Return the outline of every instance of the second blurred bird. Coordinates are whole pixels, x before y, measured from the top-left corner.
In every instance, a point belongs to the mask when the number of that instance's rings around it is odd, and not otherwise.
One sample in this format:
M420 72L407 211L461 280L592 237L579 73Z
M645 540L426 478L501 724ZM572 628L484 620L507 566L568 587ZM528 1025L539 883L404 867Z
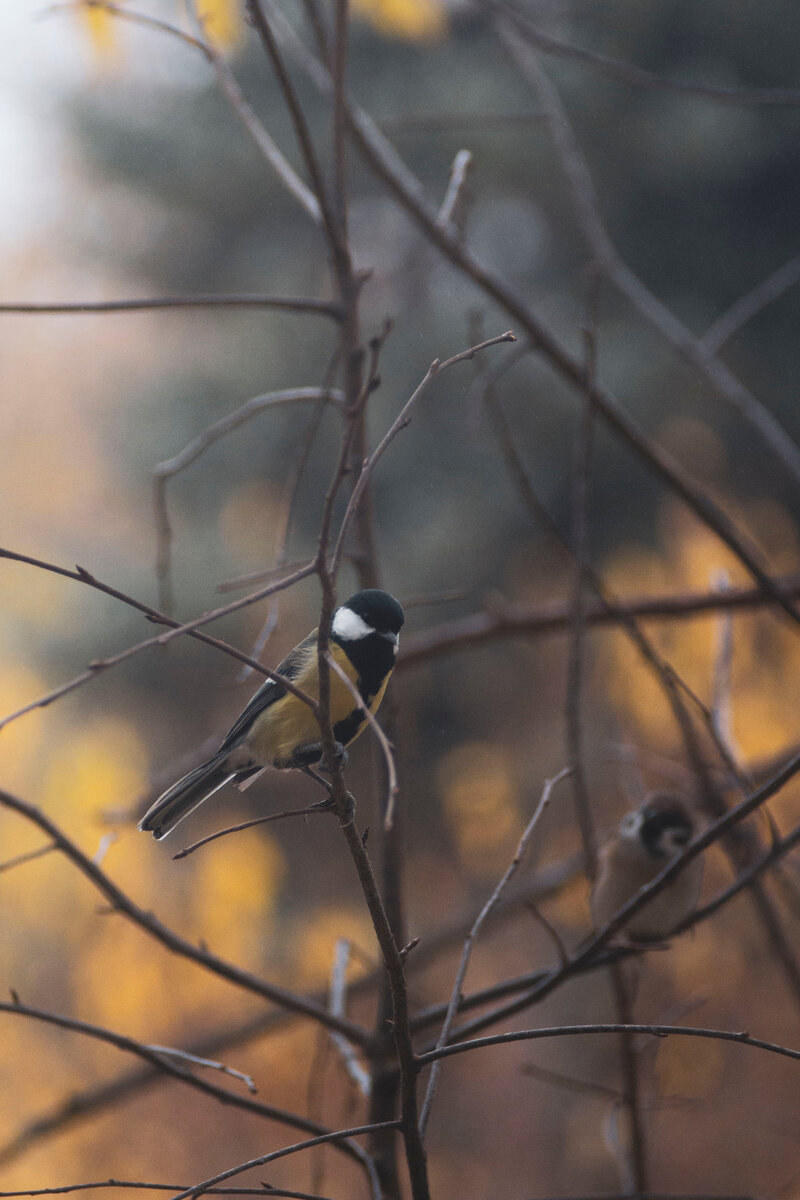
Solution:
M240 783L270 766L280 769L309 767L322 759L319 725L310 707L278 682L269 678L253 696L212 757L172 785L155 801L138 826L160 840L195 808L229 781ZM395 664L404 613L398 601L386 591L369 589L357 592L334 612L330 640L331 653L373 713L377 710ZM348 688L335 672L330 673L330 714L335 739L342 753L364 728L367 719ZM276 670L316 702L320 698L316 628L284 658Z
M591 911L595 929L601 928L645 885L649 883L690 841L694 832L692 819L684 802L671 793L655 792L648 796L639 808L627 814L601 851L597 877L591 895ZM636 913L622 929L625 934L637 941L659 940L668 937L696 907L703 878L703 858L698 855L667 885Z

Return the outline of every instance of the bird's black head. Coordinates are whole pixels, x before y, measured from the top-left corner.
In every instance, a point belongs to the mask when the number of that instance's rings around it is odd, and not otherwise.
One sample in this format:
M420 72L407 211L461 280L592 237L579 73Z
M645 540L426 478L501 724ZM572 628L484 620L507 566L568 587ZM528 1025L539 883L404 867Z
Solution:
M640 809L641 817L639 836L644 846L654 857L662 858L672 857L688 844L694 831L692 819L686 806L679 798L669 793L656 792L649 796Z
M336 628L338 622L343 639L348 639L348 628L352 629L350 640L366 635L373 631L383 635L394 635L395 639L404 623L404 612L398 601L387 592L379 589L366 589L353 594L337 611L334 618L334 633L338 632ZM348 613L354 614L358 621L352 620L348 617Z

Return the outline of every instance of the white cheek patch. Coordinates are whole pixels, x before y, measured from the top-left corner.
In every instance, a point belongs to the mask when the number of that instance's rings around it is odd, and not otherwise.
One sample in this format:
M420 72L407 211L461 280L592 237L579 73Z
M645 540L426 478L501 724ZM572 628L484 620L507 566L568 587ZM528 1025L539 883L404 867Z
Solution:
M346 606L342 606L336 611L332 624L332 634L337 638L343 641L353 641L362 639L374 633L374 629L364 621L361 617Z
M623 819L620 825L620 835L624 838L634 841L638 841L643 823L643 817L640 811L635 811L626 815Z

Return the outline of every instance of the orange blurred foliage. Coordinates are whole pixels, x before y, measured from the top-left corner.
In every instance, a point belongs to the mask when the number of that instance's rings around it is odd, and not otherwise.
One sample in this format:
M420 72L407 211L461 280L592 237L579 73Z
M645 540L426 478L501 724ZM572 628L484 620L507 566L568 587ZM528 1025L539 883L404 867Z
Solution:
M797 740L796 713L800 704L800 645L794 633L765 610L732 614L733 651L730 703L734 748L744 764L773 755ZM606 564L607 578L618 595L629 596L707 591L726 580L733 586L752 582L724 545L675 502L667 502L662 511L659 549L628 546L616 552ZM675 745L675 727L663 690L626 635L615 631L604 639L598 670L605 691L635 736L660 749ZM719 659L723 616L704 615L688 619L646 622L647 632L672 667L706 705L711 705L716 665ZM737 512L739 522L761 546L771 570L784 573L796 570L800 559L797 530L787 513L776 502L759 502ZM727 507L736 511L736 502L727 496Z
M488 742L468 742L448 752L437 766L437 779L444 812L461 861L470 873L479 878L493 878L507 866L513 853L514 845L522 831L517 787L507 755L501 747Z
M379 32L388 37L414 41L424 41L441 37L447 32L447 19L444 7L438 0L353 0L353 12L367 20Z

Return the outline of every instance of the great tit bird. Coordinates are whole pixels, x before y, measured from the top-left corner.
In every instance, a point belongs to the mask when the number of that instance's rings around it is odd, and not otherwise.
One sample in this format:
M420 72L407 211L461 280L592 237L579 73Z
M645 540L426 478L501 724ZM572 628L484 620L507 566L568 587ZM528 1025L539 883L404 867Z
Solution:
M240 783L267 767L307 769L322 759L319 726L310 707L278 682L269 678L253 696L213 756L168 788L149 809L138 826L160 840L202 802L231 780ZM331 653L373 713L378 709L396 661L399 632L404 622L404 612L398 601L384 590L366 589L353 595L333 613L330 638ZM334 737L340 754L365 728L368 719L336 672L330 672L330 711ZM312 699L319 700L317 633L316 628L284 658L276 669Z
M671 793L655 792L648 796L639 808L627 814L600 853L599 866L590 901L594 927L599 929L646 884L650 882L690 841L693 833L693 823L685 804ZM664 940L695 909L701 888L703 873L703 858L698 855L678 875L635 914L623 928L623 932L634 941Z

